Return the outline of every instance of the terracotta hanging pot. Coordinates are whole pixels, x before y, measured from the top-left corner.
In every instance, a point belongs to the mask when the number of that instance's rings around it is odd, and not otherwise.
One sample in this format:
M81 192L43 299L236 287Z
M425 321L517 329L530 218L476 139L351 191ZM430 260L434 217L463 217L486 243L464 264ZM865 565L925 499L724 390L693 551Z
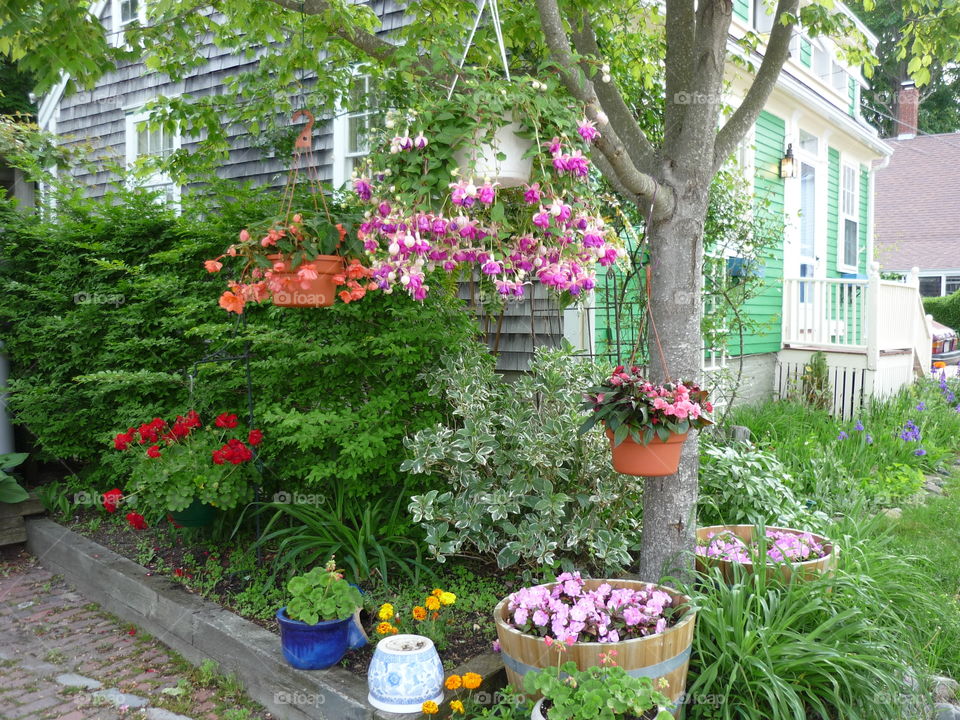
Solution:
M629 435L617 446L614 442L614 433L607 428L606 433L611 445L613 467L618 472L623 474L646 477L656 477L673 475L678 471L682 447L687 437L687 433L679 434L673 432L665 442L655 437L647 444L637 443Z
M336 299L337 286L333 279L336 275L344 272L344 259L338 255L318 255L312 262L317 271L318 278L305 280L299 278L296 271L286 272L274 272L273 276L281 278L283 289L272 292L272 302L276 307L331 307ZM267 258L274 262L287 260L281 255L271 255Z

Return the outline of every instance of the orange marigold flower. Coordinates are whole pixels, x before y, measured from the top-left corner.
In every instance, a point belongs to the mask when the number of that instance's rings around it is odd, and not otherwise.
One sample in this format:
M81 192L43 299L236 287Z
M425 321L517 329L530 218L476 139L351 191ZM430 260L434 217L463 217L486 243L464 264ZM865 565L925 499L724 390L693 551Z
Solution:
M394 626L387 622L382 622L377 625L376 631L379 635L385 635L393 633L395 630Z
M464 687L469 690L473 690L478 688L482 682L483 679L481 675L472 672L468 672L463 675L462 679Z
M425 601L425 605L428 610L435 611L439 610L440 606L440 601L437 597L430 595Z
M435 702L427 700L422 705L422 713L429 715L437 714L439 710L438 706Z
M415 620L422 621L426 619L427 613L426 609L421 606L415 606L412 611L412 615Z
M462 679L460 675L454 674L448 677L445 682L445 687L449 690L456 690L460 688L462 684Z
M432 596L439 598L439 596L443 593L442 589L436 588L431 592Z

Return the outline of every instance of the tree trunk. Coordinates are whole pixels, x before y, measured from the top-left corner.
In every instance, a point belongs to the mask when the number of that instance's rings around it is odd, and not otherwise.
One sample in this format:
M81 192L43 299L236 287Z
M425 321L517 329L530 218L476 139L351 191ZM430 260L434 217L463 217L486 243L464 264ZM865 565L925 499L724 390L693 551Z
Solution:
M702 371L701 293L703 258L703 232L709 185L709 176L688 182L678 188L676 208L670 217L653 220L649 229L652 276L650 291L652 321L648 329L651 378L658 380L700 380ZM695 535L698 488L698 446L696 431L692 431L683 447L679 472L675 476L646 479L644 488L642 542L639 572L642 579L656 583L666 574L683 574L690 567Z

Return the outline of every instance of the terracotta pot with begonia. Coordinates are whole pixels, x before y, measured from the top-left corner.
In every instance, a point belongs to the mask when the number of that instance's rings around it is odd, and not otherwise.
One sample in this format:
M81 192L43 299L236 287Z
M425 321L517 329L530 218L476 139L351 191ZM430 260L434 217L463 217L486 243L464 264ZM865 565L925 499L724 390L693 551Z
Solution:
M580 428L581 435L602 421L611 444L614 469L625 474L649 477L672 475L678 470L682 445L690 431L712 424L709 414L714 407L707 399L708 393L695 383L682 381L655 384L645 378L641 368L634 366L628 370L622 365L616 367L610 376L598 385L588 389L584 395L583 409L592 411Z
M242 263L238 280L228 281L229 289L222 294L219 303L226 311L241 314L248 303L270 299L274 305L284 307L329 307L338 299L347 303L362 298L369 291L377 288L370 278L372 271L361 263L364 249L345 222L333 222L325 206L322 212L306 210L265 221L242 230L237 241L228 248L225 254L205 262L205 267L210 273L221 272L224 258L236 258Z
M157 418L117 434L114 439L114 448L123 452L130 475L127 494L136 499L136 507L149 514L181 513L193 507L195 514L201 514L198 505L218 509L231 509L250 499L255 478L252 463L255 447L261 443L263 435L259 429L241 430L236 414L222 413L210 423L204 423L197 411L192 410L170 422ZM201 521L187 520L191 524L207 524Z

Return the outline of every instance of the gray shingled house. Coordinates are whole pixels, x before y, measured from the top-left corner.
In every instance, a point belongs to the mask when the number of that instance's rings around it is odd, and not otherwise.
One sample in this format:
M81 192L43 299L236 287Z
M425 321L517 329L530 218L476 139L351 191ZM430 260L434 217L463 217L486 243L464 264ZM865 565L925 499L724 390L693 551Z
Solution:
M129 165L142 155L166 155L181 147L190 150L197 140L159 130L146 130L139 126L145 118L144 104L157 97L200 96L224 92L226 79L253 67L257 60L237 56L210 43L203 48L208 61L177 83L163 75L149 71L142 62L125 63L104 75L92 90L67 95L65 79L41 100L38 120L42 128L62 136L64 144L86 142L94 147L94 158L107 159ZM498 352L498 368L507 371L526 370L535 345L557 346L565 333L576 345L579 336L571 331L581 326L584 313L561 311L538 284L528 301L511 303L503 315L484 315L481 299L465 284L461 293L466 301L475 306L491 345ZM369 113L345 108L342 113L317 123L314 138L319 178L340 187L349 177L355 161L366 153L362 132ZM243 127L232 127L229 158L217 171L219 178L249 180L266 187L283 186L290 159L255 146ZM101 21L112 42L122 42L124 26L133 21L146 21L144 0L97 0L90 9ZM86 186L90 197L101 197L115 179L109 170L72 169L74 179ZM397 0L366 0L382 21L382 33L388 33L404 23L403 13ZM182 188L160 172L144 180L145 186L165 191L168 199L176 203Z

